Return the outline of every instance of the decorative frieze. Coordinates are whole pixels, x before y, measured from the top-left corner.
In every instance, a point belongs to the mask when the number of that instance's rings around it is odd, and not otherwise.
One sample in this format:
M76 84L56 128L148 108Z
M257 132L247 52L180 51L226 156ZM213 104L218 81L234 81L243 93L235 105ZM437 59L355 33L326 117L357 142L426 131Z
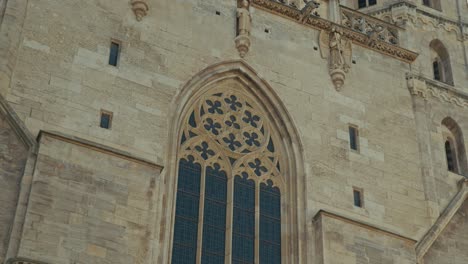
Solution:
M356 11L347 8L341 5L341 17L342 25L353 30L361 33L369 37L369 42L380 41L394 45L399 44L398 33L399 28L393 25L372 17Z
M415 96L419 96L427 100L429 96L439 99L441 101L453 104L460 107L464 107L468 108L468 94L461 91L457 90L451 86L428 78L420 75L416 75L409 72L406 77L409 90L411 94Z
M149 7L145 0L131 0L132 9L136 17L137 21L141 21L143 17L145 17L146 16L148 11L149 11Z
M413 62L417 58L418 54L391 43L392 36L390 35L383 40L379 38L379 33L369 34L369 35L351 28L344 25L339 25L330 21L311 14L306 17L303 16L303 12L294 6L286 5L280 2L272 0L251 0L252 5L260 9L291 19L308 26L321 30L331 32L333 28L340 30L341 36L359 45L396 58L402 61L409 63ZM391 28L393 33L396 27L379 20L379 22L387 28ZM372 20L371 16L365 20Z
M368 13L368 15L381 19L387 22L393 23L399 26L405 26L409 22L415 25L429 25L436 29L440 28L448 32L456 33L458 40L468 40L468 24L464 23L461 24L457 21L449 19L445 17L435 15L408 2L399 2L388 7ZM464 29L465 34L462 34L460 27L461 25Z

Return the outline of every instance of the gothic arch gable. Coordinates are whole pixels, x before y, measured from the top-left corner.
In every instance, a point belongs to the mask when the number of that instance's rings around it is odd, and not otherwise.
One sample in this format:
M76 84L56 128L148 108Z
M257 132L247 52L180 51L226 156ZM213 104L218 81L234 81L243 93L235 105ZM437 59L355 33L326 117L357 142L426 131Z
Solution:
M282 246L282 259L287 263L305 263L305 244L299 244L299 234L305 233L305 222L303 217L299 217L299 212L303 213L305 209L304 173L302 155L302 145L297 131L290 116L279 98L270 86L250 67L242 61L229 61L213 65L205 69L189 80L173 100L169 128L169 138L164 176L165 187L162 196L162 213L159 248L165 248L159 255L159 263L166 263L170 257L175 210L175 199L176 188L178 147L181 142L182 129L187 116L196 102L211 89L224 82L238 83L237 89L243 89L244 93L248 94L263 111L272 131L275 131L275 138L278 149L282 156L281 170L284 175L284 202L281 203L282 209L286 216L282 225L286 227L282 232L282 239L286 240Z

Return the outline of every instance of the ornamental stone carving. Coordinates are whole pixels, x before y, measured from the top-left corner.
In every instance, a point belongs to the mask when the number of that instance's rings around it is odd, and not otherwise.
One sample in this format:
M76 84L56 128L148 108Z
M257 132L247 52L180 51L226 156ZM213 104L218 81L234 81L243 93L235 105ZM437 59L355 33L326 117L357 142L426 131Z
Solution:
M141 21L143 17L144 17L148 14L147 13L149 10L148 3L147 5L146 0L131 0L132 9L136 17L137 21Z
M342 37L359 45L395 58L407 63L410 63L416 60L418 54L409 50L403 48L398 45L397 33L400 28L385 22L355 11L360 14L360 16L366 17L365 21L378 21L386 30L373 35L375 38L371 38L366 34L361 31L355 30L345 25L340 25L328 20L319 17L312 14L308 16L304 16L301 10L294 6L288 5L276 0L250 0L251 4L257 8L270 12L295 21L315 29L331 32L332 28L339 28L342 33ZM347 7L340 6L341 10L342 9Z
M250 40L251 24L252 20L251 15L249 9L251 3L247 0L242 0L239 2L239 6L237 10L237 36L235 39L236 47L239 53L239 54L243 59L250 49L251 42Z
M409 72L406 77L407 81L408 88L410 92L413 96L419 96L428 101L429 97L437 98L440 101L453 104L459 107L468 108L468 94L458 90L449 85L431 79L420 75L416 75Z
M342 36L342 32L337 28L333 28L330 32L322 31L320 35L320 43L321 53L323 58L328 58L329 73L336 90L340 91L345 82L346 76L350 68L350 63L352 55L352 45L350 41Z

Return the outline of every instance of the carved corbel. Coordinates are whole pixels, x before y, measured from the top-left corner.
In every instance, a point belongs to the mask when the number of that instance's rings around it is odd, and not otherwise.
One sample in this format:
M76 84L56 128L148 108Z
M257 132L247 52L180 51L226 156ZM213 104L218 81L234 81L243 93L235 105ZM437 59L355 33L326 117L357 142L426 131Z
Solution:
M144 17L148 14L147 13L149 10L148 3L147 5L146 0L131 0L132 9L136 17L137 21L141 21L143 17Z
M247 54L250 49L251 42L250 40L251 24L252 20L250 10L249 12L250 2L247 0L241 0L238 2L237 17L237 36L235 39L236 47L239 53L242 58Z
M328 63L329 73L336 90L340 91L345 82L346 76L350 68L350 64L352 55L352 45L351 41L343 37L342 36L342 32L337 28L333 28L331 32L323 30L320 34L320 46L322 58L328 59Z
M427 99L428 88L427 87L426 82L415 78L411 76L408 76L407 78L407 82L408 88L411 94L416 96L420 96L425 99Z

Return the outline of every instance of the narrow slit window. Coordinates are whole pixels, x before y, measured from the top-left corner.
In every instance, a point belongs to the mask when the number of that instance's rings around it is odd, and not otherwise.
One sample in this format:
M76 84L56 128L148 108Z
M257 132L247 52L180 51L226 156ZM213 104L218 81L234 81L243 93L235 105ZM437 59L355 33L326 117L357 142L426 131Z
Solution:
M358 131L357 127L351 126L349 126L349 138L350 148L353 150L358 151Z
M362 190L355 189L353 190L354 202L354 206L362 208L363 206L363 197Z
M433 62L433 67L434 79L440 81L441 81L440 68L439 62L437 60Z
M358 0L358 8L365 8L366 6L366 0Z
M100 126L101 128L110 129L112 120L112 114L111 112L103 111L101 113L100 122Z
M117 66L118 61L119 57L120 49L120 44L114 41L111 42L110 50L109 61L109 65L116 66Z
M448 139L445 143L445 147L446 155L448 170L452 172L456 172L455 169L455 156L453 152L453 149L450 141Z

